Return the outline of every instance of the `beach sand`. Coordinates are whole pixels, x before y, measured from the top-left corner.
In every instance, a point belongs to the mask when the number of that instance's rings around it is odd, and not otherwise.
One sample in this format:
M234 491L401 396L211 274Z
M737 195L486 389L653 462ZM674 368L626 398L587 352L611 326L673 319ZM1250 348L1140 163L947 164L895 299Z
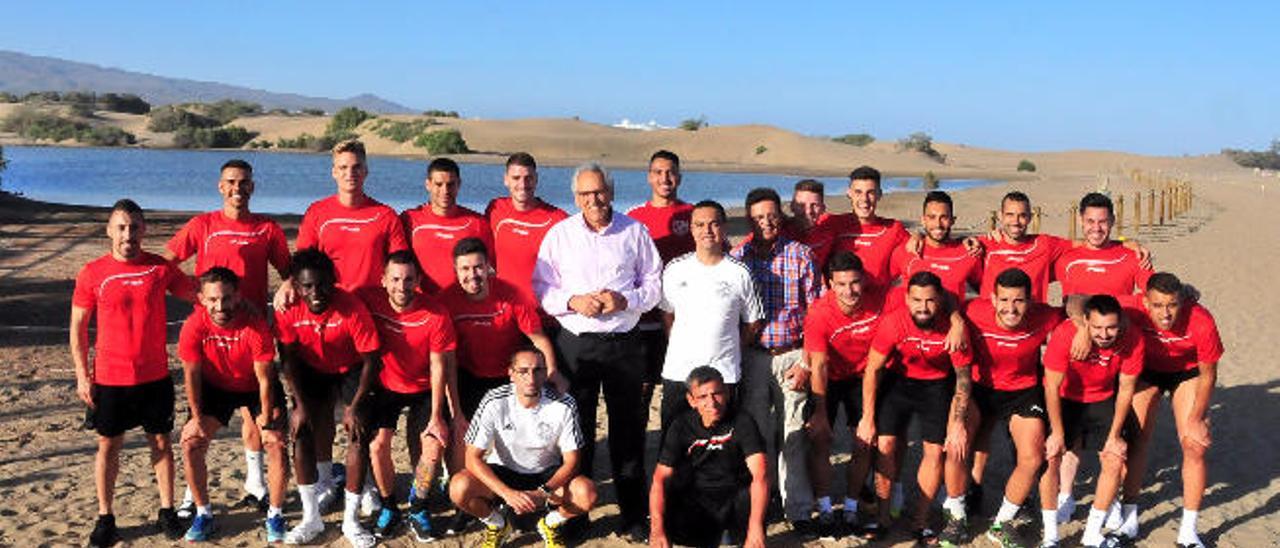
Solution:
M1280 208L1280 181L1237 167L1224 157L1162 158L1103 152L1017 153L938 144L950 158L944 167L918 155L893 152L891 143L876 143L863 150L765 127L711 128L697 132L668 131L641 135L570 120L534 120L504 123L463 120L448 122L462 127L473 150L529 150L546 164L570 164L587 158L619 166L641 166L655 147L668 147L686 157L686 167L837 174L867 162L895 175L918 175L931 168L942 176L980 175L1010 179L1007 183L956 192L957 232L984 232L1001 195L1012 188L1026 191L1044 212L1040 231L1068 235L1067 208L1084 193L1106 185L1113 196L1128 196L1125 224L1132 224L1132 195L1147 188L1126 176L1134 169L1183 177L1194 182L1194 208L1160 227L1123 230L1152 249L1157 270L1169 270L1200 289L1204 305L1215 315L1226 347L1212 409L1214 444L1209 454L1210 479L1200 522L1201 538L1216 546L1269 546L1280 538L1280 438L1267 427L1280 417L1280 364L1269 344L1280 322L1280 297L1261 286L1280 265L1280 232L1265 221ZM84 545L95 515L92 464L96 438L80 428L84 406L76 399L66 333L74 277L84 263L106 252L105 210L26 201L5 196L0 203L0 420L0 545ZM1180 452L1167 408L1161 415L1142 504L1142 545L1173 544L1180 515ZM261 545L261 516L247 509L229 507L239 498L244 466L236 418L210 449L212 499L220 528L216 546ZM126 436L115 509L127 546L166 545L152 530L157 501L143 439L135 430ZM611 487L605 484L601 508L595 509L587 546L624 545L612 532L618 525ZM997 436L988 477L984 518L994 513L1010 465L1006 441ZM146 248L155 252L191 215L179 212L150 212ZM920 194L891 194L882 204L882 214L915 223L919 215ZM1088 457L1076 492L1083 504L1091 500L1093 459ZM771 525L769 545L798 545L785 525ZM1083 526L1083 507L1062 532L1067 543L1077 543ZM340 512L331 512L324 543L344 547L338 528ZM652 466L657 439L657 397L650 422L648 463ZM441 546L472 546L480 539L476 532L440 541ZM183 319L190 305L170 300L168 315L172 323ZM893 545L910 545L906 524L898 523L890 539ZM1040 167L1034 175L1016 174L1013 165L1027 157ZM407 458L398 439L396 457L403 485L407 479ZM299 218L281 216L292 241ZM831 209L848 211L848 199L832 196ZM535 533L517 538L517 547L540 543ZM287 515L295 523L299 512L292 490ZM409 535L386 542L390 546L410 546ZM770 148L764 155L753 155L758 143ZM370 147L380 153L397 154L380 144ZM178 328L169 332L171 355ZM836 450L848 450L847 433ZM733 224L740 238L744 224Z

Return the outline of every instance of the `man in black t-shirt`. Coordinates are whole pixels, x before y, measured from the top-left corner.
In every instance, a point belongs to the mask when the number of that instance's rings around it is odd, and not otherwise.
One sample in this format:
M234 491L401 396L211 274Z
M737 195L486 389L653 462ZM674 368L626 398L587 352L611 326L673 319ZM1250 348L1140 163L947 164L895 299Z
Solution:
M748 416L729 413L727 404L729 397L721 374L711 366L694 368L687 380L687 401L692 409L676 419L665 433L650 492L650 546L664 548L673 544L696 546L718 546L723 532L727 531L734 543L750 548L765 546L764 520L768 490L763 442L752 420Z

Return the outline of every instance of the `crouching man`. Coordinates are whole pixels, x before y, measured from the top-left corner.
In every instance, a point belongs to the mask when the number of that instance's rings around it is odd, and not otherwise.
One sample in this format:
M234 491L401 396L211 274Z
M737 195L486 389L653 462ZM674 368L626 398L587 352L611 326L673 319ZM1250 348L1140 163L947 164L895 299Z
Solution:
M665 435L650 489L650 546L666 548L675 544L703 547L718 545L726 532L733 543L749 547L763 547L765 543L764 517L768 499L764 445L753 421L745 415L732 414L728 408L729 395L719 371L708 366L694 368L688 377L686 398L692 409L675 420Z
M597 496L594 482L578 472L579 452L584 442L577 420L576 404L571 396L557 393L547 386L548 373L545 356L535 347L516 350L508 364L509 384L490 390L484 397L471 421L465 437L465 469L453 477L449 487L451 499L458 508L480 519L486 526L482 546L495 548L503 545L513 529L510 518L502 509L504 505L517 514L530 514L545 508L550 511L538 521L537 528L547 547L564 546L561 527L567 519L584 514L595 504Z

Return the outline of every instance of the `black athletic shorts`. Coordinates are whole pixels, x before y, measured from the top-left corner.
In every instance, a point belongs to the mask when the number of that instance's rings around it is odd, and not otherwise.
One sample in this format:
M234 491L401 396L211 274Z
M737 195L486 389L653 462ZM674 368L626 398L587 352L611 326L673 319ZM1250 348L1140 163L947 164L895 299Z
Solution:
M1090 451L1100 451L1104 448L1115 412L1115 396L1109 399L1091 403L1084 403L1062 398L1061 405L1065 446L1069 449L1073 448L1078 440L1082 449ZM1130 443L1134 440L1139 428L1138 417L1129 409L1120 433L1122 439Z
M406 426L409 432L420 432L426 425L430 418L431 391L427 390L414 393L401 393L385 389L381 389L372 395L372 418L374 426L381 429L395 429L401 412L407 408Z
M724 490L699 489L693 486L677 486L672 482L668 482L664 520L667 536L673 544L698 547L719 546L722 535L727 531L734 545L741 545L745 540L750 514L750 502L749 483Z
M92 385L92 395L95 406L87 410L85 421L86 428L91 428L103 437L116 437L133 428L141 426L146 434L168 434L174 430L175 410L174 382L170 376L158 380L134 386L112 386L96 384Z
M457 373L457 382L461 400L460 404L463 412L468 420L472 418L488 390L503 386L511 381L507 376L490 378L478 377L459 367Z
M1048 417L1045 405L1043 388L1037 385L1026 389L1009 391L992 388L974 382L972 386L972 398L980 413L983 422L1005 421L1015 415L1022 417L1039 419L1048 425Z
M490 467L495 474L504 484L513 489L523 491L536 490L552 478L558 469L558 467L550 467L538 473L523 473L512 470L503 466L490 463Z
M846 379L828 381L825 404L828 421L835 423L839 407L843 406L846 414L846 424L851 428L856 426L861 417L863 397L862 377L854 375Z
M354 398L359 386L360 378L363 366L359 364L352 367L345 373L325 373L305 363L298 368L298 388L308 400L328 399L338 395L344 405L349 405Z
M882 435L904 436L913 416L918 420L923 441L942 445L946 438L948 415L954 393L955 378L953 374L946 378L934 380L921 380L911 379L897 373L887 372L883 375L884 388L878 397L876 423L877 431Z
M1199 377L1199 367L1177 372L1160 372L1143 369L1139 377L1140 381L1157 387L1159 391L1171 393L1182 383L1195 378Z
M217 419L224 427L228 425L231 418L235 411L241 408L247 408L255 419L261 412L261 399L258 391L240 392L224 390L205 381L201 386L201 395L202 413ZM285 399L283 388L279 380L273 380L272 385L272 397L273 405L281 412L276 415L276 419L270 422L264 429L278 431L283 431L287 423L284 403Z
M645 383L650 383L656 385L661 384L662 379L661 375L669 340L663 329L661 327L651 330L639 329L637 333L643 356L645 371L643 379Z

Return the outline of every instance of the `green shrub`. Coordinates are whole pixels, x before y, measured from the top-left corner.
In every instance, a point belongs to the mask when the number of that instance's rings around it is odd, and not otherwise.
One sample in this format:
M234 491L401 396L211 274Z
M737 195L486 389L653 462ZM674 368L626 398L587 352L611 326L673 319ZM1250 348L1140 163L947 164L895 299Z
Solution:
M434 155L466 153L470 151L459 130L451 128L424 133L418 136L414 141L415 146L426 149L428 153Z
M859 133L857 134L848 134L833 138L832 141L859 147L865 146L875 141L874 137L865 133Z
M124 94L107 93L100 95L97 100L98 109L107 111L134 114L148 114L151 110L151 105L146 101L134 94Z
M326 134L335 134L350 133L354 130L363 122L376 116L355 107L346 107L335 113L326 130Z
M1022 159L1018 164L1015 171L1022 172L1035 172L1037 169L1036 165L1032 162L1026 159Z
M911 151L921 153L940 163L945 163L945 155L944 155L932 147L932 137L926 133L920 132L916 132L905 138L899 140L897 147L899 151Z
M13 113L5 119L3 126L5 131L16 133L25 138L58 142L76 137L83 129L88 128L88 124L69 120L54 114L39 111L29 108L23 108Z
M431 109L423 112L422 115L430 117L455 118L461 117L457 111L450 111Z
M422 119L405 122L386 119L381 119L376 122L372 128L378 136L400 143L415 139L425 131L429 126L438 124L434 119Z
M755 153L756 155L760 155L766 152L769 149L764 145L758 145L755 149Z
M316 150L317 138L309 133L304 133L292 139L283 137L279 138L276 143L276 148L285 149L295 149Z
M300 111L303 115L314 116L323 116L327 113L323 109L313 108L305 108Z
M0 92L0 103L16 103L20 101L20 98L14 94L7 92Z
M72 103L68 106L68 113L73 116L85 118L92 118L95 114L94 103L87 103L78 102Z
M82 129L76 136L76 140L80 142L96 146L120 146L133 144L137 141L134 135L114 126L99 125Z
M223 124L213 118L194 113L180 107L171 105L159 109L153 110L149 113L148 129L155 132L173 132L183 129L194 129L213 128Z
M941 181L933 171L927 171L922 178L922 188L929 191L933 190L937 190L940 186Z
M261 115L264 111L260 104L246 101L230 100L228 99L198 106L205 116L218 121L220 125L225 125L240 117Z
M42 91L40 92L30 92L23 96L22 102L27 103L54 102L60 102L61 96L57 91Z
M678 127L683 130L690 131L695 131L709 126L705 116L700 116L699 118L693 119L688 119L681 121Z
M178 148L240 148L257 136L256 132L251 132L242 127L236 126L226 126L213 128L198 128L184 127L175 132L174 141L174 146Z
M1244 167L1272 170L1280 170L1280 138L1272 141L1269 149L1260 151L1231 149L1223 149L1222 153L1230 158L1238 164Z

